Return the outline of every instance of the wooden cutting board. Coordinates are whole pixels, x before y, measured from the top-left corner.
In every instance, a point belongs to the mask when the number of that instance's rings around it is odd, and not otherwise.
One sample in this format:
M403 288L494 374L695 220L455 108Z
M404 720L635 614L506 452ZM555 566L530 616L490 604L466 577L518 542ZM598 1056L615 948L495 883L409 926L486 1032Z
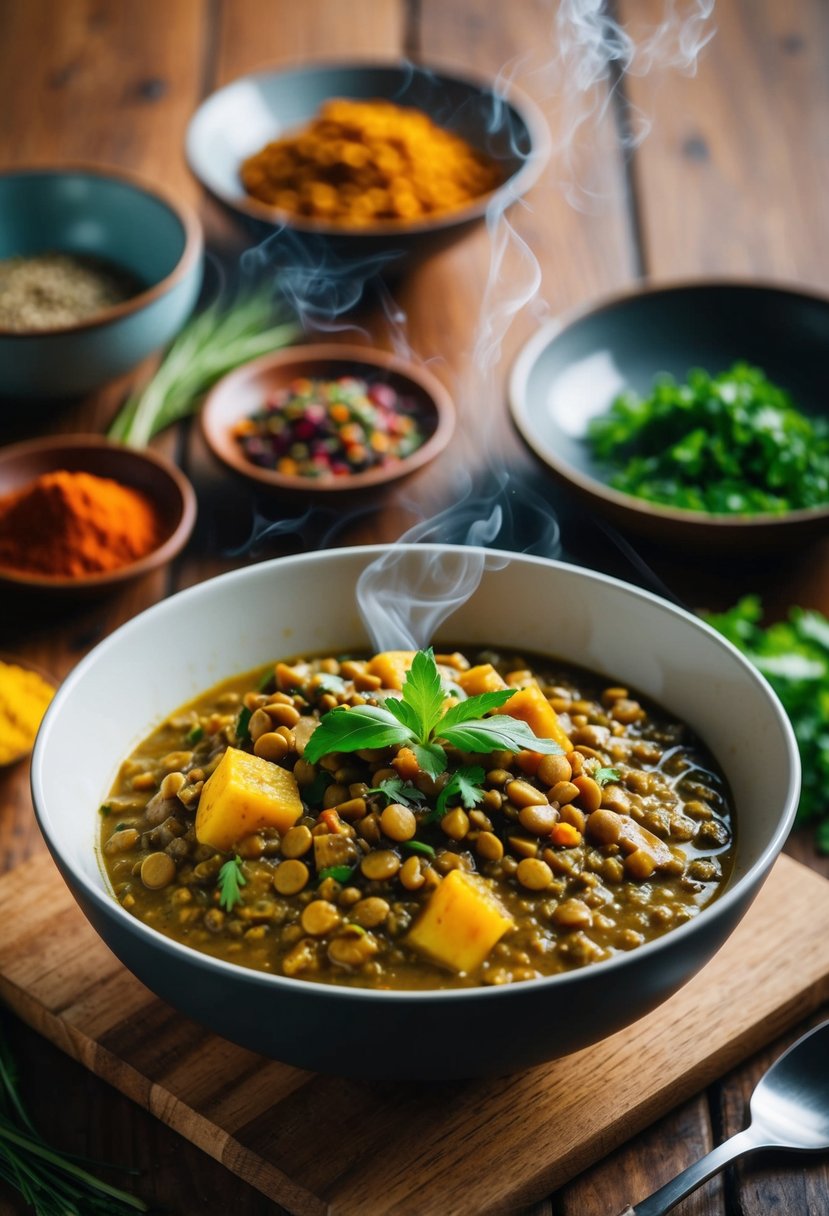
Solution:
M0 996L30 1025L278 1203L299 1216L404 1216L458 1216L512 1212L541 1198L786 1029L829 997L829 882L786 856L781 857L752 909L720 953L690 984L645 1019L599 1044L556 1062L503 1079L440 1084L360 1082L311 1074L262 1058L215 1036L159 1001L118 962L87 924L49 858L42 855L0 879ZM440 1026L424 1026L422 1051Z

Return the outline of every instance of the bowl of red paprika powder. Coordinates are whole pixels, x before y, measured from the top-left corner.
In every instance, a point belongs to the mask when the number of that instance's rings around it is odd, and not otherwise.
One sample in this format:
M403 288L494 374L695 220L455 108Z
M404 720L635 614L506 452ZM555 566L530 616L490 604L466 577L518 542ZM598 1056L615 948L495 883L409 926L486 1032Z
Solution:
M162 567L182 550L192 531L196 516L196 499L192 486L176 466L153 451L132 449L96 435L50 437L9 446L0 452L0 586L67 592L103 591Z

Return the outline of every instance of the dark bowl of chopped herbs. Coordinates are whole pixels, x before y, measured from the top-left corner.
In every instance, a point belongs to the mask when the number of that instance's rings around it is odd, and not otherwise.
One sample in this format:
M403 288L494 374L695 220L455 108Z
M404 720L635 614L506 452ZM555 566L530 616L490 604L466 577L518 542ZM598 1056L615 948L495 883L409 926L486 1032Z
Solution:
M617 296L542 329L525 347L512 370L511 409L519 433L543 463L596 511L622 527L669 545L681 543L701 548L751 552L813 538L829 532L829 411L826 392L826 351L829 346L829 299L776 285L720 281L651 288Z

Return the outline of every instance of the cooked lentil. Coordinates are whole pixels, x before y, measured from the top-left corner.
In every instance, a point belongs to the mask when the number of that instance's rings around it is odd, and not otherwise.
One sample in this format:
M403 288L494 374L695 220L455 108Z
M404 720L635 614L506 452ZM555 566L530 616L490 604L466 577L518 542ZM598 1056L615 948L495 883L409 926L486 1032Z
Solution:
M366 659L298 658L224 683L175 713L126 760L102 816L102 857L116 896L125 908L156 930L205 953L263 971L326 983L403 989L461 987L523 981L579 967L637 947L692 918L724 888L732 863L733 831L726 785L712 758L684 725L636 694L555 659L484 653L472 661L540 690L572 748L563 755L500 752L471 757L447 748L449 772L475 761L482 775L477 807L450 797L442 819L435 810L449 773L434 778L420 769L413 751L396 745L307 761L302 755L320 716L335 706L361 704L395 691L368 689ZM280 828L258 822L234 843L245 880L240 903L223 912L217 876L228 856L196 838L196 817L211 775L239 749L297 789L296 817ZM486 957L467 967L437 962L423 945L454 899L475 903L475 924L498 922ZM438 657L439 669L454 696L472 664L461 653ZM277 724L286 748L261 747ZM258 714L267 719L254 744L251 729Z

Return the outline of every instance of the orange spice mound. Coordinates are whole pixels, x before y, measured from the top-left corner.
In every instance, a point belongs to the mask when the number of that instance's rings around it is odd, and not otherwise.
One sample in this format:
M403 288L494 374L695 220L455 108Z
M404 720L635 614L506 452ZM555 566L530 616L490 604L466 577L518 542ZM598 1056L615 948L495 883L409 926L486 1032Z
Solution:
M39 477L18 491L0 498L0 566L17 572L59 577L79 577L116 570L144 556L157 546L161 538L161 523L153 505L140 491L89 473L60 470Z
M458 209L499 186L503 179L496 162L457 135L436 125L425 112L378 99L361 101L337 97L326 102L315 119L298 133L273 141L244 161L239 172L246 192L260 201L301 216L313 217L346 227L364 227L379 221L411 222Z

